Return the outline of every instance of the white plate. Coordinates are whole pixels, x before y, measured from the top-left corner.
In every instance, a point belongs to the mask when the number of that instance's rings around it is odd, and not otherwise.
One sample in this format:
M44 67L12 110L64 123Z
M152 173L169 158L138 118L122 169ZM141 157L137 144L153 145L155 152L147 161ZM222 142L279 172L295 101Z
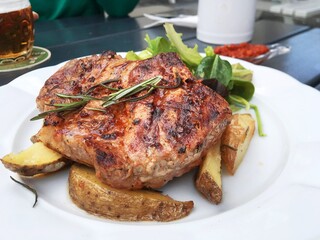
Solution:
M34 195L12 181L9 176L20 177L0 165L0 222L2 239L60 239L174 239L309 239L320 236L319 224L320 220L320 134L319 130L320 116L319 108L320 98L319 92L300 83L291 77L277 70L242 62L244 66L254 71L254 81L256 92L252 102L259 106L267 137L260 137L256 133L244 160L234 177L223 173L223 199L220 205L212 205L198 194L193 185L194 171L169 183L162 191L178 200L193 200L196 206L189 216L181 220L167 223L149 222L138 222L134 223L110 221L90 215L76 207L67 196L67 170L36 180L24 180L37 189L39 196L38 204L32 209ZM45 80L58 69L60 65L39 69L28 73L0 88L0 107L1 111L0 134L0 157L12 151L17 152L30 145L29 139L41 127L41 121L32 122L28 120L37 113L35 99ZM238 60L228 59L232 62L239 62Z

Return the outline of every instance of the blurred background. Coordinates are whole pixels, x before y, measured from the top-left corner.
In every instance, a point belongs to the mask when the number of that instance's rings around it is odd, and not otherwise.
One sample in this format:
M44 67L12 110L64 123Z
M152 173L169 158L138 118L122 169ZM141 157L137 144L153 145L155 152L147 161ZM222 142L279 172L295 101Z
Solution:
M257 0L257 10L256 19L270 19L288 23L311 26L312 27L320 27L320 0ZM157 14L170 17L179 14L197 14L197 8L198 0L140 0L140 1L137 7L129 16L140 16L144 13Z

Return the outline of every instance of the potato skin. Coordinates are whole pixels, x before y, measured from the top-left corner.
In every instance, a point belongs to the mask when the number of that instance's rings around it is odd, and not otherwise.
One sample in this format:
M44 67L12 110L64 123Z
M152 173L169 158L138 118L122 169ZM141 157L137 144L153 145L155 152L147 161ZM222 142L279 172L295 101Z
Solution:
M229 174L234 175L238 167L242 161L248 148L252 138L255 131L255 121L250 114L235 114L232 116L231 123L227 127L221 138L221 155L222 161L226 167Z
M114 220L125 221L162 221L164 222L176 220L187 216L192 210L194 205L192 201L188 201L184 202L178 201L154 191L140 190L134 191L128 190L116 189L102 183L96 178L94 170L86 166L79 164L75 164L70 168L69 179L69 194L73 202L82 209L92 214Z
M221 202L222 198L222 190L220 186L215 182L211 175L207 172L206 172L202 174L201 174L197 180L196 185L197 189L211 202L217 204L218 204Z
M222 199L222 193L221 170L221 163L220 144L219 140L215 145L210 148L199 169L197 177L195 183L197 189L206 199L215 204L219 204Z
M57 153L50 149L44 146L41 142L37 142L28 148L17 154L12 153L8 154L1 159L0 159L4 166L8 169L21 175L26 176L32 176L49 173L57 171L70 164L71 160L64 158L61 154Z

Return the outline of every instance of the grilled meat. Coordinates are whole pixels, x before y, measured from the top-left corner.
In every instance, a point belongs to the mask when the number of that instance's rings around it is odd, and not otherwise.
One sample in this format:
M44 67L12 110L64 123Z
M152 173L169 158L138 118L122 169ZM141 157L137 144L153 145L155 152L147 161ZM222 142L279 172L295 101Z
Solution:
M85 93L94 86L107 79L120 79L109 85L114 88L127 88L155 76L161 75L163 79L160 85L173 86L177 83L177 76L182 79L181 87L171 89L156 89L153 94L141 100L134 102L124 102L107 107L104 112L91 109L101 107L101 101L91 101L84 107L76 111L66 114L53 113L46 116L43 126L37 135L38 140L43 142L49 147L78 162L94 167L98 178L103 182L116 188L139 189L144 187L151 188L159 188L175 177L182 175L200 164L209 147L219 138L230 120L231 112L226 101L219 95L195 79L192 74L175 53L164 53L150 59L138 61L129 61L110 51L103 54L70 61L47 80L37 99L37 104L40 111L46 111L54 108L49 104L65 102L72 100L58 97L55 93L60 93L76 95ZM111 90L98 86L92 93L93 96L99 97L109 95Z

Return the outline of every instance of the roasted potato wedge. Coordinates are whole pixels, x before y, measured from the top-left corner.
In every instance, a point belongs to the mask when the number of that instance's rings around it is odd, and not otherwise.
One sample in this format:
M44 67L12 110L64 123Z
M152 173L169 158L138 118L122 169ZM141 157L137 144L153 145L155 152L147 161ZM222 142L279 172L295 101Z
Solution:
M221 138L221 155L222 161L226 167L227 171L232 175L234 175L238 167L242 161L245 155L255 131L255 121L250 114L233 114L231 122L227 127Z
M33 176L39 174L54 172L62 168L71 162L71 161L65 158L60 154L48 148L41 142L37 142L32 145L28 148L24 150L17 154L11 153L3 157L1 160L5 167L12 171L24 176Z
M200 167L196 180L196 186L197 190L201 193L211 202L217 204L221 203L222 197L222 191L221 168L221 163L220 144L219 140L212 148L210 148Z
M75 164L70 168L69 179L69 194L73 202L82 209L92 214L104 217L112 220L131 221L173 221L187 216L191 211L194 205L192 201L181 202L173 199L158 192L145 190L140 190L134 191L128 190L116 189L102 183L96 178L94 170L86 166L79 164Z

